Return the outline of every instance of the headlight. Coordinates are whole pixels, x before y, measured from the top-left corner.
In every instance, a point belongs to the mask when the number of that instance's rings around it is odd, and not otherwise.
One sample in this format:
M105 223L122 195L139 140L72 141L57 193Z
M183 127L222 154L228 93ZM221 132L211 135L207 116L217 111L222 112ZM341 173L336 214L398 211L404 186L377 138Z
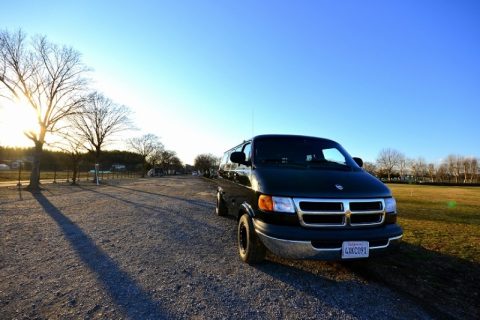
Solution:
M258 207L262 210L266 211L270 211L290 213L295 213L295 208L292 199L287 197L281 197L265 195L260 195L258 202Z
M388 213L397 213L396 206L396 201L393 197L391 198L386 198L385 201L385 211Z

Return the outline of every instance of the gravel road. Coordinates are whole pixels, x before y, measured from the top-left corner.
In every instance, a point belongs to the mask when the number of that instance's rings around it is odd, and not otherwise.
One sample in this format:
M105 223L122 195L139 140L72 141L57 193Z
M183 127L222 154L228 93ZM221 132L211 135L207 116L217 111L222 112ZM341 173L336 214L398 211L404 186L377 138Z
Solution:
M214 215L215 184L199 177L181 176L119 181L99 186L85 184L76 187L65 185L47 185L41 193L34 194L9 188L0 188L0 319L198 319L427 319L431 318L419 305L405 297L379 284L364 279L340 263L288 260L269 255L266 262L254 267L241 262L237 254L235 238L236 221Z

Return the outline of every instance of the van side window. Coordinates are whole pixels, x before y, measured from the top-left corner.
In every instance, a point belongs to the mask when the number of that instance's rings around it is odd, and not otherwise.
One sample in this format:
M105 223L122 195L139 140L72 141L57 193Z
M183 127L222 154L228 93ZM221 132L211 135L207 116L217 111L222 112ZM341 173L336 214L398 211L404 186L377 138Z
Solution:
M229 159L229 154L230 154L229 152L225 152L225 153L221 161L220 166L220 170L225 170L225 167Z
M225 166L225 170L229 171L230 170L234 170L235 168L235 164L231 162L230 157L230 156L233 151L232 150L227 152L227 162Z
M245 160L248 162L251 158L251 143L246 144L243 148L243 151L245 155Z
M240 151L244 153L245 155L245 159L246 161L250 160L251 146L251 144L249 143L246 144L241 146L235 151ZM238 169L247 169L248 167L248 166L244 164L240 164L239 166L238 164Z

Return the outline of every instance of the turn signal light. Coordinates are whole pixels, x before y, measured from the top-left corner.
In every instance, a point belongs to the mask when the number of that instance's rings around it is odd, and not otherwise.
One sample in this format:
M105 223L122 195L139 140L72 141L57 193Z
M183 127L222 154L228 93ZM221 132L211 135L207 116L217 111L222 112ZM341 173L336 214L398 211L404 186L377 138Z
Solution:
M260 210L267 211L271 211L287 213L295 213L295 209L294 204L291 198L287 197L272 196L266 195L260 195L258 201L258 206Z
M271 196L265 195L260 195L258 199L258 208L264 211L272 211L274 210L273 205L273 201Z

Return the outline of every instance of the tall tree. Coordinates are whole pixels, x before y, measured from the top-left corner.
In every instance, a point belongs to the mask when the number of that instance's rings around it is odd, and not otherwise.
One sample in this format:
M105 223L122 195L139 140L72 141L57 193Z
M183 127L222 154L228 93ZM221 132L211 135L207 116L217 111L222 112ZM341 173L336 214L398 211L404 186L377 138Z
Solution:
M478 164L478 159L474 157L471 157L470 160L470 168L471 174L470 183L474 183L476 181L479 169Z
M195 168L199 170L205 174L205 173L210 174L210 170L211 170L219 165L219 158L211 154L199 154L194 160L194 164Z
M81 95L86 86L87 82L84 76L88 69L81 61L80 54L72 48L51 43L43 36L38 36L28 41L25 33L20 30L13 32L6 31L0 31L0 97L9 99L15 102L24 100L35 112L38 124L38 129L26 132L25 135L34 143L35 149L31 171L29 188L34 190L39 188L40 162L47 134L55 132L64 118L77 112L83 101Z
M430 182L435 182L435 176L436 172L435 165L434 163L429 163L427 167L428 173L430 178Z
M162 170L167 171L169 170L172 165L176 160L173 159L177 157L176 152L169 150L160 150L154 154L154 156L156 160L156 164L158 164Z
M389 182L391 179L391 175L394 171L394 170L399 164L402 157L402 154L398 151L394 149L388 148L386 148L381 150L377 158L377 163L378 167L386 172Z
M403 153L400 153L399 155L398 164L400 179L401 181L405 180L406 169L407 169L408 164L408 160Z
M132 128L132 123L130 119L131 112L129 108L123 105L116 104L111 100L98 92L94 92L89 94L82 105L80 111L69 118L78 133L86 142L86 148L95 155L95 163L99 163L102 148L118 133Z
M145 177L148 162L151 156L159 149L163 149L163 145L160 141L159 137L153 134L146 134L139 137L132 138L127 141L127 143L130 149L141 156L143 160L143 164L142 177Z
M410 160L409 162L410 164L410 168L412 172L414 179L414 181L418 181L419 179L424 177L427 169L424 158L418 157L420 158Z
M376 176L377 169L375 164L370 162L364 162L363 169L372 175Z
M72 185L76 185L78 177L79 169L80 162L86 151L85 144L86 142L82 136L78 132L75 132L75 128L67 127L58 134L62 139L56 143L55 143L54 147L68 154L70 159L70 163L72 171Z

